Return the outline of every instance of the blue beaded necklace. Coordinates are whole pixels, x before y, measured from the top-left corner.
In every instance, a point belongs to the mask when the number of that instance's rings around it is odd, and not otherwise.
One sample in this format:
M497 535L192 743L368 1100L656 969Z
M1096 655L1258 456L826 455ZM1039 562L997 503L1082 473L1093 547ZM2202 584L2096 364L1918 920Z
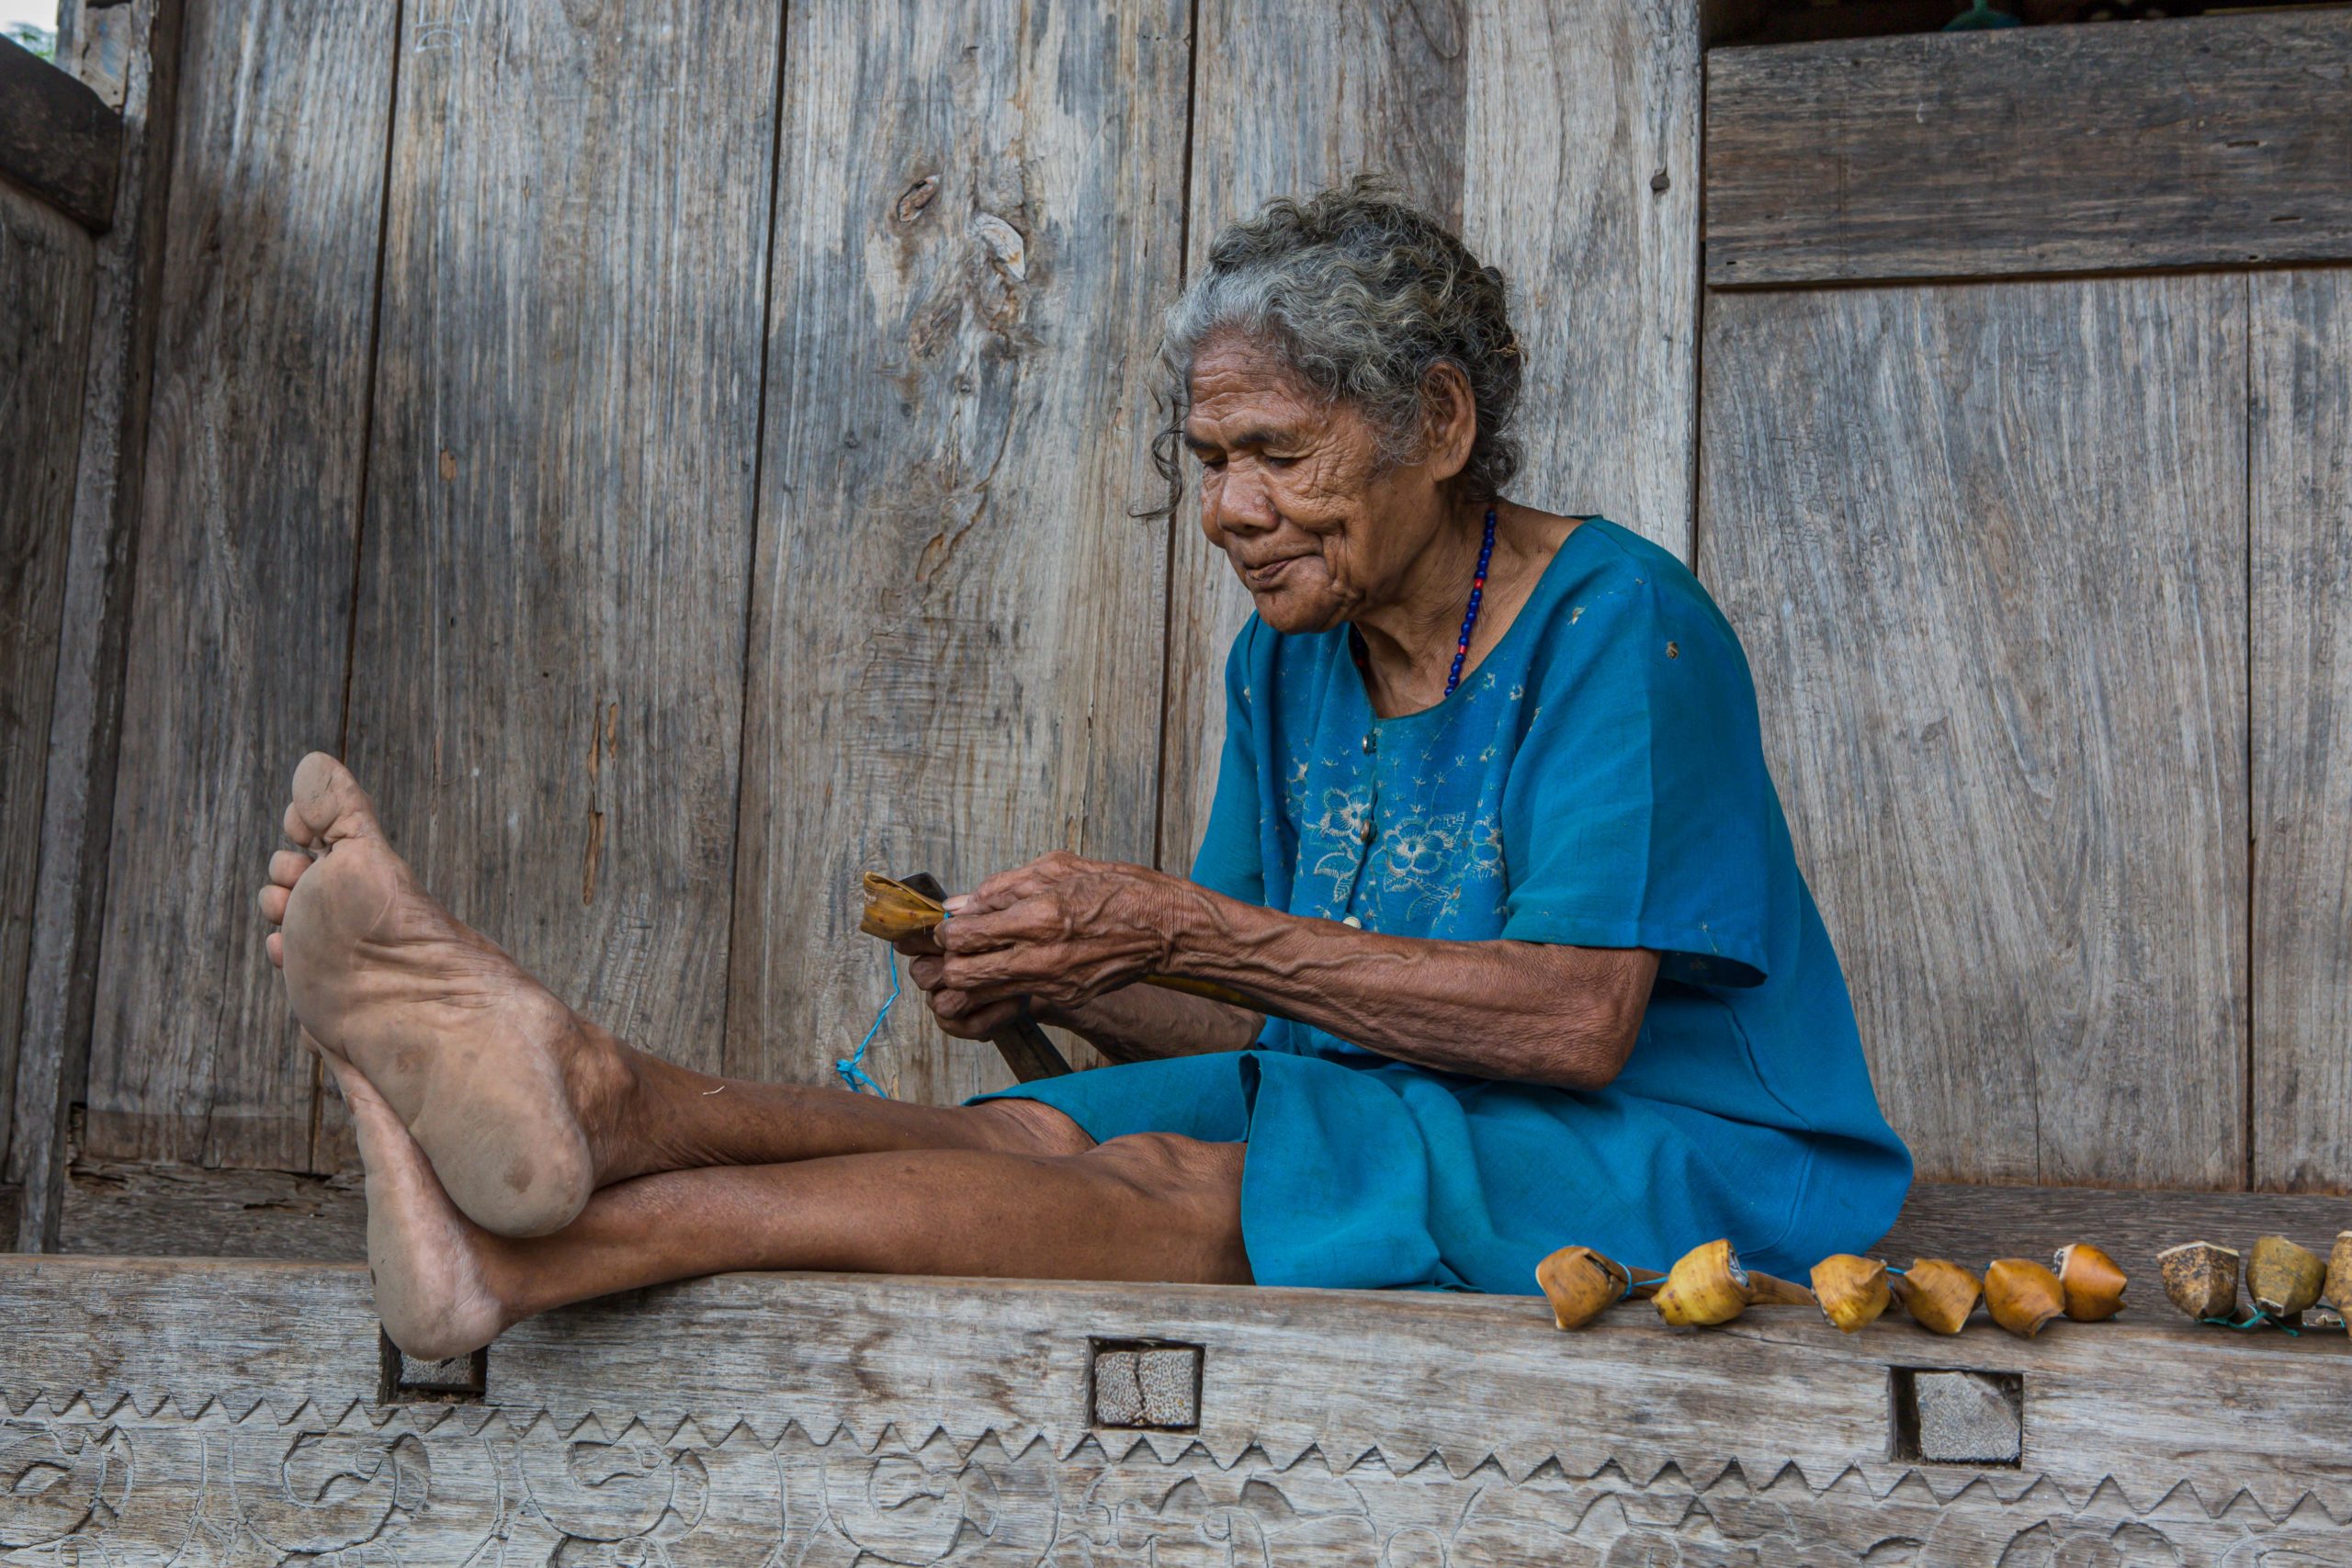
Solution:
M1491 504L1485 514L1483 540L1465 613L1445 689L1445 696L1451 696L1460 683L1467 653L1479 615L1497 531L1497 511Z

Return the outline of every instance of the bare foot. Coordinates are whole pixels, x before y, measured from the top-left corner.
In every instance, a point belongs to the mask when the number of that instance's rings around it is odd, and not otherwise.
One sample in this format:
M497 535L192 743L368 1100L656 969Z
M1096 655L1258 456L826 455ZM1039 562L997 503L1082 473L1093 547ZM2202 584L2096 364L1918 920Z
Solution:
M499 1243L460 1213L446 1193L419 1145L379 1091L348 1062L322 1051L350 1108L366 1173L368 1259L379 1318L388 1336L401 1349L418 1359L440 1359L469 1353L491 1342L511 1319L490 1282L488 1255Z
M293 849L278 852L259 898L263 914L284 928L266 939L270 958L282 965L294 1014L328 1056L355 1065L423 1150L448 1199L469 1218L497 1235L547 1235L574 1219L595 1186L594 1160L581 1109L625 1069L608 1038L592 1030L496 946L456 919L429 896L384 838L369 799L345 767L321 752L299 764L284 827Z

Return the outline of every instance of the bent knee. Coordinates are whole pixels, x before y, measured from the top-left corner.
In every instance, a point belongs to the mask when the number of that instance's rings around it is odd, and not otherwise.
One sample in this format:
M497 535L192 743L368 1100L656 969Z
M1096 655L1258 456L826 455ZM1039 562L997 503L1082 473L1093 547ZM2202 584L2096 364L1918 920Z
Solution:
M966 1115L990 1127L988 1144L1005 1152L1046 1156L1072 1156L1089 1152L1098 1145L1075 1120L1055 1107L1040 1101L1023 1099L991 1100L962 1109Z
M1210 1143L1173 1134L1144 1133L1122 1135L1102 1142L1078 1157L1092 1168L1144 1192L1159 1195L1189 1193L1238 1195L1246 1145Z

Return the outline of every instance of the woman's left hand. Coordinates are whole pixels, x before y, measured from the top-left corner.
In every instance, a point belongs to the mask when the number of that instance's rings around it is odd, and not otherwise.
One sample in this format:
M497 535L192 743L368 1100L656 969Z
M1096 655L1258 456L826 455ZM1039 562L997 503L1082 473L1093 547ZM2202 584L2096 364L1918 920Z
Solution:
M1147 867L1086 859L1060 851L988 879L969 894L947 901L951 918L933 931L941 953L937 989L966 993L974 1004L1026 996L1040 1009L1069 1009L1171 965L1175 931L1191 885Z

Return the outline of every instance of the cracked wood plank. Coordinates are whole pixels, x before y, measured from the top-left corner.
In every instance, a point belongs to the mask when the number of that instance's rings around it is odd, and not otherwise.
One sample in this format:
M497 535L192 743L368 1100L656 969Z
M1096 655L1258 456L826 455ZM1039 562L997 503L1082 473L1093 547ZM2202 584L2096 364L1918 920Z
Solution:
M859 873L930 871L955 890L1056 848L1132 861L1150 860L1161 679L1164 539L1125 513L1148 491L1147 363L1178 276L1188 44L1182 0L976 10L927 0L891 9L823 1L795 11L787 58L739 865L727 1071L749 1077L829 1083L887 993L887 949L857 932ZM993 1046L943 1038L910 995L867 1059L875 1077L899 1097L945 1102L1011 1081Z
M1301 0L1208 0L1201 6L1188 260L1199 268L1218 229L1279 195L1305 196L1363 170L1387 174L1402 196L1456 223L1472 251L1511 279L1513 318L1528 354L1519 426L1527 461L1510 495L1549 511L1603 513L1689 558L1696 407L1700 50L1697 7L1652 0L1606 0L1596 6L1537 0L1472 6L1400 1L1335 8ZM1199 531L1195 493L1173 524L1165 793L1157 852L1171 870L1189 865L1205 827L1223 738L1225 655L1250 610L1247 594ZM1267 113L1261 51L1283 39L1283 96L1313 112Z
M2201 276L1710 296L1706 329L1702 574L1746 642L1761 698L1766 745L1799 854L1849 976L1879 1096L1927 1179L2201 1188L2242 1182L2246 1007L2245 278Z
M85 1151L96 1157L301 1169L311 1158L314 1070L294 1038L252 900L276 843L291 767L305 750L336 745L341 719L393 41L390 9L261 0L243 6L190 6L186 28L158 311L104 923L88 1077Z
M723 1017L760 375L762 310L780 7L750 0L573 8L487 0L408 11L391 170L368 517L359 585L349 745L355 771L379 795L392 837L431 889L585 1014L650 1051L704 1069L718 1065ZM320 1168L351 1163L343 1110L330 1096Z

